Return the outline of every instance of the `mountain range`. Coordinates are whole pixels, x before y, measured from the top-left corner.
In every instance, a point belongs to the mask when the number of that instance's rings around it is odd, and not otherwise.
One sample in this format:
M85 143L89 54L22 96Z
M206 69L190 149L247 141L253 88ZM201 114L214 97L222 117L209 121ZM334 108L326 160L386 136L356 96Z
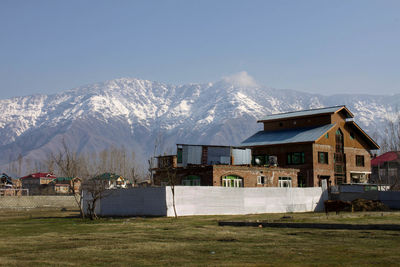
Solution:
M386 120L394 118L400 104L400 94L392 95L336 94L328 96L284 89L276 89L258 85L247 73L243 72L212 83L176 85L132 78L123 78L92 84L55 94L23 96L0 100L0 170L4 171L21 155L24 161L32 168L34 164L46 158L50 152L56 152L60 149L63 139L71 150L79 152L90 152L103 150L113 146L135 152L136 160L144 164L152 154L175 153L175 143L236 145L263 127L256 122L269 114L339 105L346 105L355 116L355 121L375 139L383 131Z

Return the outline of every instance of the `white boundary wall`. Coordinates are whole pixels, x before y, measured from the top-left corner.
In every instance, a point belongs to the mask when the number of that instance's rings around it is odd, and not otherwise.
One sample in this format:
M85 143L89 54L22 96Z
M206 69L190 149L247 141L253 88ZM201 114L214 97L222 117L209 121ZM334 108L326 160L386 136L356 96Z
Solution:
M207 187L201 186L189 187L175 186L175 204L178 216L197 215L225 215L246 214L269 213L303 212L318 211L323 211L323 201L328 199L327 193L323 194L321 187L313 188L236 188L214 187ZM167 199L167 208L168 206L167 216L174 216L171 187L167 187L166 193Z
M328 199L327 192L318 187L312 188L233 188L217 187L195 186L175 186L175 199L177 214L179 216L202 215L226 215L245 214L268 213L304 212L319 211L323 211L323 202ZM170 187L155 187L153 188L137 188L113 190L112 194L100 200L98 204L97 214L101 216L174 216L172 192Z

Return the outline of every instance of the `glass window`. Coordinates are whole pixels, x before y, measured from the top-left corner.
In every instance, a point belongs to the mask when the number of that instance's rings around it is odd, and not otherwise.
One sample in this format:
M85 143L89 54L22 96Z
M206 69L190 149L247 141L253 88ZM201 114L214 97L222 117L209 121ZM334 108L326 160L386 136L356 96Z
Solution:
M182 181L182 185L189 186L200 186L200 180L201 180L199 176L193 175L188 175L190 176L186 176Z
M222 179L222 186L225 187L243 187L243 178L240 177L235 175L229 175L227 176L223 176Z
M291 177L279 177L279 187L292 187L292 182Z
M257 179L257 184L258 184L264 185L265 183L265 179L266 181L265 176L258 176Z
M182 163L182 148L178 148L177 151L177 163Z
M318 152L318 163L323 164L328 164L328 152Z
M287 158L288 165L303 164L305 163L305 157L304 152L292 152L294 153L287 153L288 159Z
M356 155L356 166L364 167L362 166L364 166L364 156L362 155Z

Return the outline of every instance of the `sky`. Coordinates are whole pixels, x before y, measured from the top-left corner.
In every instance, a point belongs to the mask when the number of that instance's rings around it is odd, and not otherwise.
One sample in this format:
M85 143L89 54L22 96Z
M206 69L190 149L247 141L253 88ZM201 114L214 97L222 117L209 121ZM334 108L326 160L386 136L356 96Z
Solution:
M388 95L400 93L400 1L396 0L346 0L260 1L252 0L152 1L128 1L74 0L62 1L0 0L0 98L36 94L51 94L91 83L124 77L139 78L171 84L202 83L218 81L227 77L246 74L252 82L274 88L296 90L327 95L345 93L384 94Z

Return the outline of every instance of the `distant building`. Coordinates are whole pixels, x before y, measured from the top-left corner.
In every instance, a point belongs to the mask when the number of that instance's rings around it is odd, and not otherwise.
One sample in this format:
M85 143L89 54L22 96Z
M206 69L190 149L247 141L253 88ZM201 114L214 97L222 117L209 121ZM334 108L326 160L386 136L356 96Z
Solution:
M270 115L259 121L265 128L242 142L241 146L252 149L253 163L262 165L269 160L271 156L275 157L278 165L283 168L295 168L300 170L297 180L297 185L311 187L320 185L324 178L330 185L336 185L346 183L363 183L367 182L371 173L371 150L379 149L378 144L359 127L353 120L353 114L343 105L334 107L306 110Z
M80 192L81 186L81 179L77 177L74 178L70 177L58 177L51 182L51 183L54 187L54 192L57 194L72 194L73 192L78 193Z
M372 169L372 173L370 181L372 183L394 186L399 189L400 185L400 151L390 151L372 159L371 162Z
M128 188L128 187L130 184L130 182L128 181L123 177L119 175L112 173L104 173L102 174L97 176L96 179L101 179L106 181L107 182L106 189L111 189Z
M45 172L43 173L34 173L20 178L20 180L22 184L22 188L24 189L28 189L30 195L52 194L54 192L54 188L50 184L57 178L54 174Z
M160 156L156 158L156 164L153 169L154 173L154 185L168 185L172 181L175 185L196 186L212 186L235 187L297 187L297 175L298 169L290 168L281 168L277 167L273 157L271 161L259 166L252 166L251 149L226 146L200 145L177 144L177 155L172 155Z

